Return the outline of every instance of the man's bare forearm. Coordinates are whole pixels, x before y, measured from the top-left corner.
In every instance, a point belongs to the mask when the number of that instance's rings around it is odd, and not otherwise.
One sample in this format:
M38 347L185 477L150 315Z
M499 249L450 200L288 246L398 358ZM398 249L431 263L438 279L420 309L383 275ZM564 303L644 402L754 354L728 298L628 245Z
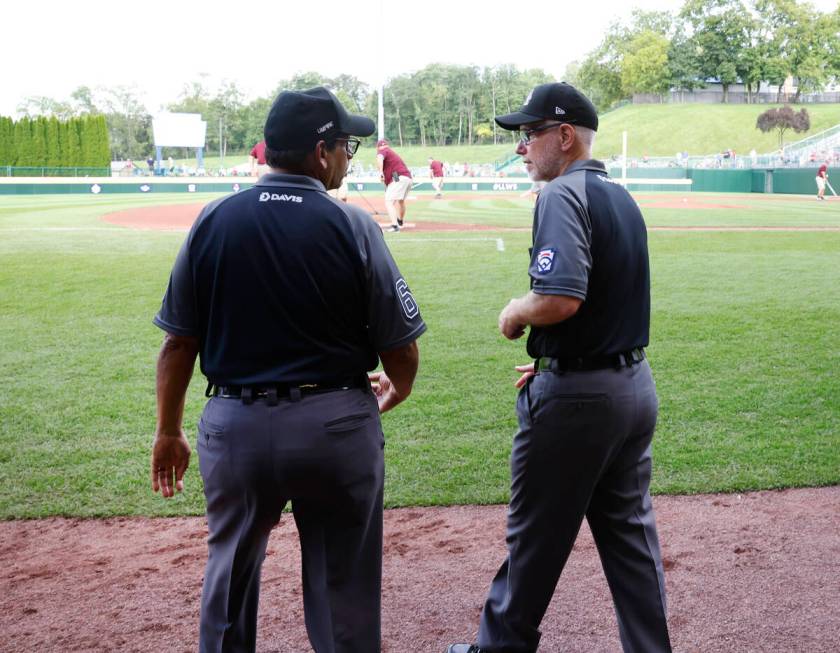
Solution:
M402 402L410 395L419 365L419 351L416 341L404 346L388 351L380 352L383 368L391 383L391 392L394 396L389 404L389 408Z
M576 313L582 301L577 298L561 295L543 295L530 291L525 295L510 301L500 314L499 319L499 330L507 339L516 339L524 335L526 326L545 326L562 322Z
M529 291L527 294L511 302L514 307L514 317L523 324L534 326L546 326L564 321L576 313L581 303L580 299L562 295L549 295L539 294Z
M192 375L199 347L197 338L176 336L167 333L158 356L156 381L157 389L157 430L159 434L176 434L180 433L184 409L186 393Z

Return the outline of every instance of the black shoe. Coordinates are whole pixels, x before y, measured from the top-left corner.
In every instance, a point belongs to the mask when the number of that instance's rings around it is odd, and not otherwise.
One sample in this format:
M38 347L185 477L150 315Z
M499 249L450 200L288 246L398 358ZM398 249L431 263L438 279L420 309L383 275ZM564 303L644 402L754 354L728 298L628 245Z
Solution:
M400 227L396 225L393 225L386 229L386 231L391 232L398 232L400 231Z
M397 222L398 226L402 227L403 225L403 219L398 218Z
M447 649L447 653L490 653L480 648L476 645L466 644L451 644Z

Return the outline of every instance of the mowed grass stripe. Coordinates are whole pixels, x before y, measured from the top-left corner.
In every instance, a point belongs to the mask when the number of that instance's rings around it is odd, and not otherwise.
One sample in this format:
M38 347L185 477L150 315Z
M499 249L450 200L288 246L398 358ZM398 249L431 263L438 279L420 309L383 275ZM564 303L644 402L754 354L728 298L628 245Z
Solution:
M655 492L708 492L840 483L840 389L836 372L840 352L836 336L840 310L840 233L798 233L650 232L653 287L652 342L649 351L662 402L655 448ZM6 386L0 408L0 518L54 515L199 514L204 510L196 457L187 478L187 492L170 503L150 494L146 468L154 421L154 363L163 334L151 324L183 234L118 230L113 233L67 232L8 233L0 242L0 366ZM385 416L387 476L386 502L388 506L504 502L508 495L510 442L515 429L515 364L525 362L524 341L508 342L497 333L497 314L510 298L526 292L528 232L505 232L503 253L489 240L465 240L470 236L492 237L495 232L414 234L407 231L388 241L417 298L430 330L420 340L422 363L415 391L409 402ZM83 225L124 203L91 202L90 206L69 209L44 207L31 224ZM184 422L191 441L203 402L204 379L196 372Z

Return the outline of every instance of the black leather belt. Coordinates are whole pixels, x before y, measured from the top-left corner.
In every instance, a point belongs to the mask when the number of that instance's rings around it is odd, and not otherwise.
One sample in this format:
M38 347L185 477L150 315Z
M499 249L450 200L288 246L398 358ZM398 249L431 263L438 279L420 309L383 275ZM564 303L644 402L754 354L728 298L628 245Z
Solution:
M630 367L641 362L645 359L644 349L636 348L629 351L608 355L589 357L567 358L541 357L535 361L535 371L548 371L560 374L571 371L589 371L602 369Z
M210 382L204 395L225 398L241 399L243 403L249 404L258 399L267 399L269 405L275 405L281 399L289 399L293 401L299 401L302 396L363 387L362 379L335 382L300 384L284 383L248 386L232 385L216 385Z

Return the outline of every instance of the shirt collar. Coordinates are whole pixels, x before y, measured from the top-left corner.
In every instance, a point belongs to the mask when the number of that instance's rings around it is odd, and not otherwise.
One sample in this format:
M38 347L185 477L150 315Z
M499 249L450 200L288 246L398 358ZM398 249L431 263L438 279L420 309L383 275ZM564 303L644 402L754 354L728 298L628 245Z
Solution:
M570 173L581 169L599 172L606 172L606 169L604 165L601 161L593 159L580 159L572 162L566 169L562 175L566 175Z
M319 180L308 176L302 175L271 173L262 175L255 186L264 186L291 187L326 192L324 184Z

